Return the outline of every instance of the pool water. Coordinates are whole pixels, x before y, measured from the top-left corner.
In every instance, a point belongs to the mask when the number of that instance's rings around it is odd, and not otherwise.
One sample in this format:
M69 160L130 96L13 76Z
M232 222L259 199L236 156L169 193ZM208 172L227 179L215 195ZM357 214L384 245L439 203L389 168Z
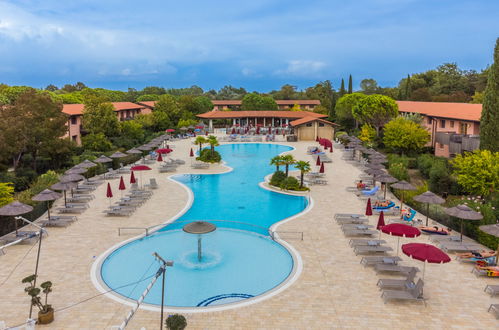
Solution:
M275 223L303 211L307 205L307 198L277 193L263 189L257 185L276 168L268 164L273 156L292 149L286 146L271 144L231 144L217 147L227 165L233 168L231 172L211 175L179 175L172 177L192 190L194 199L190 209L175 221L152 235L131 242L122 246L109 255L102 264L101 277L108 287L128 298L137 299L148 284L160 265L151 255L157 251L163 258L174 261L174 266L167 269L165 296L165 305L177 307L199 307L228 304L260 295L279 285L288 277L293 268L293 260L287 249L272 240L267 231ZM187 234L180 229L187 223L196 220L207 220L218 226L216 231L202 236L203 257L200 262L197 257L197 245L198 235ZM161 304L161 286L158 280L144 302L155 305ZM143 280L131 286L121 286Z

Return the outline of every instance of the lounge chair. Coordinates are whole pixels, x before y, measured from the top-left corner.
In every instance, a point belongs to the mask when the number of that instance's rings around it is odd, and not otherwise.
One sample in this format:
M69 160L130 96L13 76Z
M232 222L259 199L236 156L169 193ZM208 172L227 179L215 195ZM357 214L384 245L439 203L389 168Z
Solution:
M374 228L374 226L373 225L365 224L343 224L341 227L343 231L355 229L353 230L368 230Z
M371 189L367 190L360 190L357 195L360 196L373 196L378 192L379 188L379 186L376 186Z
M407 274L407 278L403 280L395 279L379 279L377 283L377 286L381 288L379 289L401 290L405 290L413 288L415 285L414 281L417 271L414 269Z
M163 166L159 168L159 173L175 172L176 170L176 166Z
M496 318L499 318L499 304L491 304L488 310L488 312L491 312L495 314Z
M93 198L93 196L89 195L88 197L82 196L80 196L70 197L66 199L67 202L74 203L82 202L85 203L91 201Z
M50 219L44 220L40 222L40 225L43 227L66 227L70 225L73 221L61 220L56 219L58 218L53 218L51 217Z
M364 265L365 266L373 266L377 264L397 265L396 264L403 259L399 258L401 257L396 256L363 256L360 263Z
M59 208L56 210L60 213L75 213L79 214L83 212L88 208L84 207L79 207L73 206L75 207L68 207L70 206L66 207Z
M385 304L389 300L412 300L421 301L425 303L423 296L423 289L424 283L420 278L413 288L406 290L384 290L381 296Z
M361 214L345 213L336 213L334 216L335 219L348 218L348 219L353 218L365 218L365 216Z
M472 273L473 273L477 276L495 277L499 277L499 266L490 266L490 267L486 269L478 265L473 268Z
M353 247L358 246L378 246L382 244L386 244L386 241L384 240L380 240L360 239L352 239L349 241L349 245Z
M333 160L326 155L324 154L318 154L317 157L319 157L321 163L331 163L332 161ZM316 157L315 160L316 161L317 161Z
M17 242L17 244L31 244L35 242L38 238L39 232L35 231L18 231L17 234L15 232L7 235L0 239L4 244L7 244Z
M487 285L484 290L484 291L488 293L492 296L499 294L499 285Z
M441 242L440 244L440 248L447 252L469 252L479 250L481 249L480 245L472 243L465 243L445 242Z
M391 247L378 245L379 246L358 246L354 247L354 252L356 255L363 254L371 254L375 253L382 254L393 250Z
M133 212L129 210L104 210L106 211L102 211L108 216L130 216Z
M336 219L336 222L341 225L344 224L366 224L368 223L368 219L364 218L338 218L340 219Z
M378 232L373 230L367 230L351 229L353 230L348 230L344 231L344 235L348 237L357 236L373 236L377 234L378 234Z
M400 275L405 276L410 272L411 272L413 268L416 268L416 271L419 271L419 269L415 267L406 266L392 265L381 264L377 264L373 267L377 273L390 273L394 275Z
M145 184L144 187L145 188L153 189L157 189L158 187L158 185L155 178L150 178L150 182L149 184Z
M81 198L79 197L84 198L93 199L95 198L94 195L90 194L74 194L73 193L72 198Z

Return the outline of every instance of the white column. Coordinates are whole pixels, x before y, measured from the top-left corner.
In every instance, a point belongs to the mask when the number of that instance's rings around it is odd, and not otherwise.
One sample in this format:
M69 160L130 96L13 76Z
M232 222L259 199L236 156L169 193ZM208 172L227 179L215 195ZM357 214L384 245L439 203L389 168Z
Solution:
M276 118L272 117L272 127L276 126L275 125L274 119Z
M314 128L315 136L314 140L318 135L318 123L316 120L314 123Z
M236 124L236 120L237 119L233 118L233 126L237 125Z
M213 132L213 121L211 118L209 121L209 128L210 132Z
M264 116L263 121L263 127L267 126L266 125L266 119Z

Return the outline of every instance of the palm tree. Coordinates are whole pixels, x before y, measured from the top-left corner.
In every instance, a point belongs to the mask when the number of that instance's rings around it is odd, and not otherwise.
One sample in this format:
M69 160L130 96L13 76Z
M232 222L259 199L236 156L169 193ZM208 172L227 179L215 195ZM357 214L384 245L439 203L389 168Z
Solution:
M278 156L273 157L270 162L270 165L275 165L276 167L276 172L279 171L279 166L284 165L282 160L282 156L278 155Z
M285 172L287 178L288 174L289 166L294 164L296 161L292 155L285 155L281 157L282 161L282 165L285 165Z
M217 136L210 135L206 141L206 142L210 144L211 150L211 156L213 157L215 150L215 146L219 146L219 143L216 137Z
M310 172L311 168L310 163L307 161L298 161L295 163L295 167L299 170L300 170L300 188L303 188L304 174Z
M201 136L197 136L195 142L195 144L199 145L199 152L201 152L202 146L203 144L208 142L205 137Z

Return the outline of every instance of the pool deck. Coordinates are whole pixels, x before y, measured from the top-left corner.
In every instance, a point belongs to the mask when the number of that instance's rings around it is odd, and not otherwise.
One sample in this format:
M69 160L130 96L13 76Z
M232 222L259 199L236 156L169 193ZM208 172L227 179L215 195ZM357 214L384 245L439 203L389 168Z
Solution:
M363 213L365 202L358 199L353 193L345 191L345 187L352 185L362 171L341 159L342 150L335 150L330 156L334 161L324 166L329 185L313 186L310 195L314 201L314 207L308 212L280 226L278 230L304 232L304 241L294 238L287 240L300 254L303 260L303 271L298 279L285 291L264 301L244 307L217 312L186 314L189 329L324 329L328 328L413 329L498 329L499 321L487 310L490 304L499 303L499 297L492 298L483 291L487 284L498 284L495 279L477 277L471 273L472 265L455 261L445 264L430 264L426 266L424 291L427 302L426 306L417 302L389 302L384 304L376 284L379 279L388 276L377 275L372 268L364 268L360 263L361 256L356 256L333 217L334 213ZM50 280L55 284L48 300L56 308L55 320L52 324L38 328L57 329L108 329L122 322L131 308L102 295L82 303L82 301L100 294L91 281L90 272L95 259L112 246L141 233L137 231L118 237L118 227L146 227L167 221L183 209L188 199L188 194L182 186L166 178L173 173L159 173L155 163L152 171L143 172L143 182L154 176L159 184L152 197L130 217L107 217L101 212L110 204L105 195L106 183L94 191L95 199L90 202L90 208L78 217L78 221L66 228L48 228L49 235L43 239L38 281ZM11 326L23 323L28 316L29 304L21 279L33 273L38 246L18 245L6 248L6 254L0 257L0 320ZM186 160L186 164L179 167L176 173L216 173L227 169L215 164L208 170L194 170L190 169L189 149L193 147L190 140L176 141L173 157ZM127 329L158 329L159 313L139 309ZM291 152L297 159L311 161L311 156L306 154L306 147L316 142L284 143L297 149ZM418 266L422 271L423 263L403 256L403 264ZM428 242L428 236L423 235L414 239L401 239L401 244L407 242ZM397 238L383 235L389 246L396 250ZM119 180L110 180L115 196L119 196L118 186ZM370 223L375 224L377 217L371 216ZM129 174L123 177L128 182Z

